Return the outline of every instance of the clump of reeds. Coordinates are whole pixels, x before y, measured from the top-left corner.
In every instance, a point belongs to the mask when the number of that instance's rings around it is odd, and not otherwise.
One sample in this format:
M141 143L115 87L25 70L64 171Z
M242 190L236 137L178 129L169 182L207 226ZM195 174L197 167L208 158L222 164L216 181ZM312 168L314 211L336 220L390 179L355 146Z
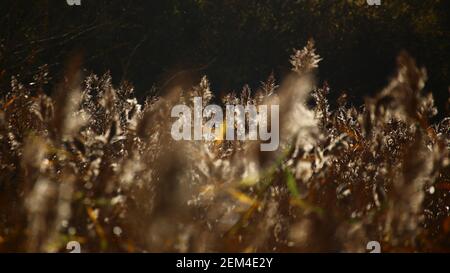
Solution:
M44 66L33 83L23 84L12 78L11 89L0 100L0 251L65 251L66 242L77 240L85 252L110 251L177 251L304 252L311 251L364 252L368 241L380 241L383 251L449 251L450 242L449 117L433 125L428 122L437 113L431 94L424 94L425 71L416 67L414 61L404 52L398 58L398 72L387 87L360 107L354 106L342 95L334 110L328 103L329 86L316 87L314 76L320 59L311 41L304 49L295 51L291 59L292 73L279 86L272 74L255 93L246 85L240 94L230 93L223 98L224 104L280 104L281 145L277 152L260 152L254 142L236 141L174 141L170 135L170 108L177 103L190 104L193 96L202 96L204 104L212 100L213 94L206 76L192 90L175 90L162 97L148 97L142 106L134 96L133 87L127 83L114 87L108 74L102 76L90 75L83 79L77 68L68 69L67 76L52 96L46 95L41 86L49 80ZM306 102L312 96L314 107L308 107Z

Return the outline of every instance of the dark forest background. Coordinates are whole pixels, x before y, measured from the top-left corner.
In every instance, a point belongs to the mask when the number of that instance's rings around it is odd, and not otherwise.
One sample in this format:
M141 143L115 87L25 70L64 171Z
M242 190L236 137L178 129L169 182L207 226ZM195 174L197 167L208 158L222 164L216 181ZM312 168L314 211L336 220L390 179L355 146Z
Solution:
M50 92L55 84L64 76L63 67L72 54L81 54L85 71L101 74L109 70L116 84L125 79L135 84L137 95L141 97L153 92L162 92L173 83L192 84L197 82L204 73L208 76L217 95L233 90L238 91L247 83L255 89L272 71L279 80L288 72L290 66L288 60L293 48L302 48L310 37L315 39L318 53L322 56L318 78L330 84L333 97L345 91L355 103L360 103L364 96L378 91L385 85L395 69L395 58L402 49L406 50L417 60L418 64L427 68L429 80L425 89L433 92L442 114L449 91L449 14L448 1L438 0L382 1L381 6L370 6L364 1L330 1L306 0L302 1L234 0L213 1L209 0L171 0L159 1L137 0L81 0L81 6L69 6L65 1L37 0L33 1L1 0L0 7L0 84L2 95L10 84L11 76L15 75L24 83L32 82L34 74L46 63L52 79L45 88Z

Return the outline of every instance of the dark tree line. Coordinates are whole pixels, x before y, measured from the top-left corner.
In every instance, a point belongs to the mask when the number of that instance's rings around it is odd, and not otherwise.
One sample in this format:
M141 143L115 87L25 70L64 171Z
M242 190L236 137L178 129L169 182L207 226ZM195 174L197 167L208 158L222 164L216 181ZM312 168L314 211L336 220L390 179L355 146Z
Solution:
M395 58L402 49L407 50L429 73L428 90L432 90L441 109L448 97L449 23L448 2L441 0L383 1L380 7L367 6L366 1L329 1L307 0L301 1L237 0L215 1L200 0L134 1L113 0L83 1L81 6L68 6L65 1L40 0L36 1L7 0L1 2L0 35L0 81L2 89L8 87L12 75L18 75L25 82L29 82L42 65L46 64L54 83L63 76L62 67L71 54L82 54L85 68L99 74L109 70L116 82L126 79L134 83L139 94L144 96L153 86L162 90L173 82L190 84L197 81L203 73L210 77L215 92L220 93L240 89L246 82L255 89L273 70L278 80L290 69L286 61L293 48L303 45L308 38L315 38L319 53L323 58L319 76L320 80L328 81L335 95L344 90L358 103L364 94L373 93L386 84L395 67Z

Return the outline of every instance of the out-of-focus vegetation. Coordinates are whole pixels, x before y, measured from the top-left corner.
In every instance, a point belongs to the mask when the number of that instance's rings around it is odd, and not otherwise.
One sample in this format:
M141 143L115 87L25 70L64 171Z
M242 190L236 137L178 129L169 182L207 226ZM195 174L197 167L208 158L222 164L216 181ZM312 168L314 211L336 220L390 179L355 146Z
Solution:
M81 77L80 58L73 58L64 72L65 77L52 96L46 95L42 87L49 81L49 73L44 66L29 84L14 79L5 96L0 99L0 251L64 251L67 241L78 240L84 251L200 251L284 252L289 251L349 251L364 252L368 241L380 241L383 251L450 251L450 190L449 153L450 121L448 117L432 124L428 121L437 114L432 95L424 91L426 75L405 52L398 56L396 74L384 90L369 98L362 107L355 107L342 95L332 108L328 101L330 88L326 83L317 88L314 83L314 70L319 59L312 42L291 56L292 70L281 83L272 76L254 92L246 85L240 94L231 93L223 96L222 101L228 104L280 104L280 149L275 152L259 152L259 143L234 141L197 141L175 142L170 135L170 110L173 105L183 103L189 104L193 96L201 96L206 104L215 94L205 76L196 87L188 88L179 87L161 96L148 96L142 106L136 101L132 86L124 82L118 87L112 86L110 75ZM314 102L312 108L307 106L310 96Z

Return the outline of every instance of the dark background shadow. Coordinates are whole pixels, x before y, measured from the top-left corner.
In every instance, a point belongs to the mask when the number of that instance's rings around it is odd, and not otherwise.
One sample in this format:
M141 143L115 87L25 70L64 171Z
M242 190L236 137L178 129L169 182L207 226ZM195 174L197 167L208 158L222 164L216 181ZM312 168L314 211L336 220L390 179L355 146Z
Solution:
M278 81L290 70L289 57L293 48L301 48L311 36L316 40L317 52L323 57L318 74L319 81L329 81L334 98L344 90L356 104L361 103L364 96L379 91L386 83L395 70L395 58L402 49L406 50L417 60L418 64L427 68L430 77L425 90L433 92L442 114L448 95L449 25L448 1L430 0L399 1L382 1L381 7L370 6L364 1L297 1L235 0L213 1L172 0L158 1L134 0L81 0L81 6L68 6L65 1L38 0L34 1L3 0L0 5L0 83L2 95L7 89L12 75L16 75L24 83L30 82L40 66L47 64L53 80L47 87L50 91L54 83L61 80L63 63L74 53L82 52L85 69L101 74L109 70L116 84L125 79L136 85L137 94L141 98L150 92L162 92L174 82L188 85L196 83L203 74L207 74L217 95L233 90L239 91L246 82L254 89L273 71Z

